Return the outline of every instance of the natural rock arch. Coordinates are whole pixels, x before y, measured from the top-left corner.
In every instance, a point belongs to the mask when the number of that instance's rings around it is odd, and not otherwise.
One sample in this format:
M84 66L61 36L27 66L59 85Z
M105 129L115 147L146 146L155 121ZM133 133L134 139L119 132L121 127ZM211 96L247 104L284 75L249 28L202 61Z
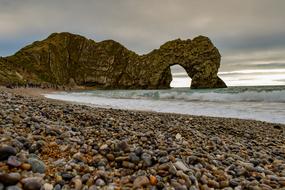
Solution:
M218 69L220 65L220 55L218 50L207 37L199 36L191 40L181 40L179 39L167 42L158 49L154 50L148 54L140 56L124 47L120 44L112 40L97 42L85 38L81 36L68 33L54 33L44 40L36 42L22 49L13 56L0 59L0 66L3 72L0 72L0 84L15 83L19 83L23 84L28 83L44 83L62 85L69 85L70 81L74 84L82 86L91 86L95 88L148 89L153 89L170 88L170 83L172 79L170 66L176 64L181 65L192 79L191 88L215 88L226 87L225 83L217 76Z

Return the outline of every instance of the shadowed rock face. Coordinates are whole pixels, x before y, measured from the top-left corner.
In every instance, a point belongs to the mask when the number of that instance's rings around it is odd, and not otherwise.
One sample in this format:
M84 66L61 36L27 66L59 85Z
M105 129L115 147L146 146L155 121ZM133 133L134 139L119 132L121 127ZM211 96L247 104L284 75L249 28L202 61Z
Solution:
M207 37L200 36L190 40L181 40L179 39L167 42L158 49L153 51L148 54L140 56L114 41L110 40L99 42L87 39L81 36L68 33L54 33L46 39L42 41L38 41L22 49L12 56L0 59L0 84L24 84L28 83L41 84L51 84L71 86L77 85L82 86L88 86L96 88L147 89L153 89L170 88L170 83L172 80L170 66L178 64L181 65L192 79L191 88L221 88L226 87L225 83L217 76L218 69L220 65L220 53Z

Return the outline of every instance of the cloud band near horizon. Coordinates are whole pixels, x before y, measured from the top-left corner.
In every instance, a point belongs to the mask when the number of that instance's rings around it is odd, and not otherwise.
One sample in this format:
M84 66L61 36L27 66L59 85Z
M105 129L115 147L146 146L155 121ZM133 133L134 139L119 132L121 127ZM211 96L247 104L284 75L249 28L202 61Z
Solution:
M179 0L175 1L169 0L146 0L142 1L136 0L84 0L80 1L74 0L0 0L0 56L11 55L24 46L34 41L43 39L51 33L65 31L79 34L98 41L112 39L121 43L129 49L141 54L151 51L167 41L178 38L186 39L201 35L208 36L218 48L222 55L222 64L221 69L225 71L245 68L285 68L285 10L285 0L270 1L266 0L246 0L236 1L220 0L216 1L208 0L195 1L191 0Z

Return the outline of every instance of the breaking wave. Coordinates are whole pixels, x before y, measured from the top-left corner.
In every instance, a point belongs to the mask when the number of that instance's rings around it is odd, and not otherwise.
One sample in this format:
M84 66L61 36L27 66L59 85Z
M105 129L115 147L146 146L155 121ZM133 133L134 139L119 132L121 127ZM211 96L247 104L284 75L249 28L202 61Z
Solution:
M102 90L75 92L58 92L44 95L48 98L75 102L92 106L107 108L112 108L151 111L173 113L178 113L194 115L201 115L221 117L231 117L245 119L252 119L285 124L285 87L231 87L226 89L194 90L187 88L177 88L166 90Z
M224 89L204 90L191 90L184 88L176 88L168 90L101 90L80 92L76 92L72 93L73 95L84 96L92 96L123 99L139 99L162 100L168 100L191 101L198 101L221 102L281 102L285 103L285 91L284 87L270 87L272 88L267 87L261 88L254 87L250 88L235 87L233 88Z

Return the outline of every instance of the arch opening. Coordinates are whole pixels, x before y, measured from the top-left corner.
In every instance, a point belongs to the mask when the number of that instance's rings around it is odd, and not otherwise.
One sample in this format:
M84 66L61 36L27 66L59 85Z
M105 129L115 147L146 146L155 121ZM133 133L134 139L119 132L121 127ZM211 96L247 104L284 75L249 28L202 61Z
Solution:
M190 88L191 84L191 79L184 68L181 66L177 64L175 65L170 66L171 73L172 77L172 82L171 80L170 87L173 88L179 88L186 87Z

